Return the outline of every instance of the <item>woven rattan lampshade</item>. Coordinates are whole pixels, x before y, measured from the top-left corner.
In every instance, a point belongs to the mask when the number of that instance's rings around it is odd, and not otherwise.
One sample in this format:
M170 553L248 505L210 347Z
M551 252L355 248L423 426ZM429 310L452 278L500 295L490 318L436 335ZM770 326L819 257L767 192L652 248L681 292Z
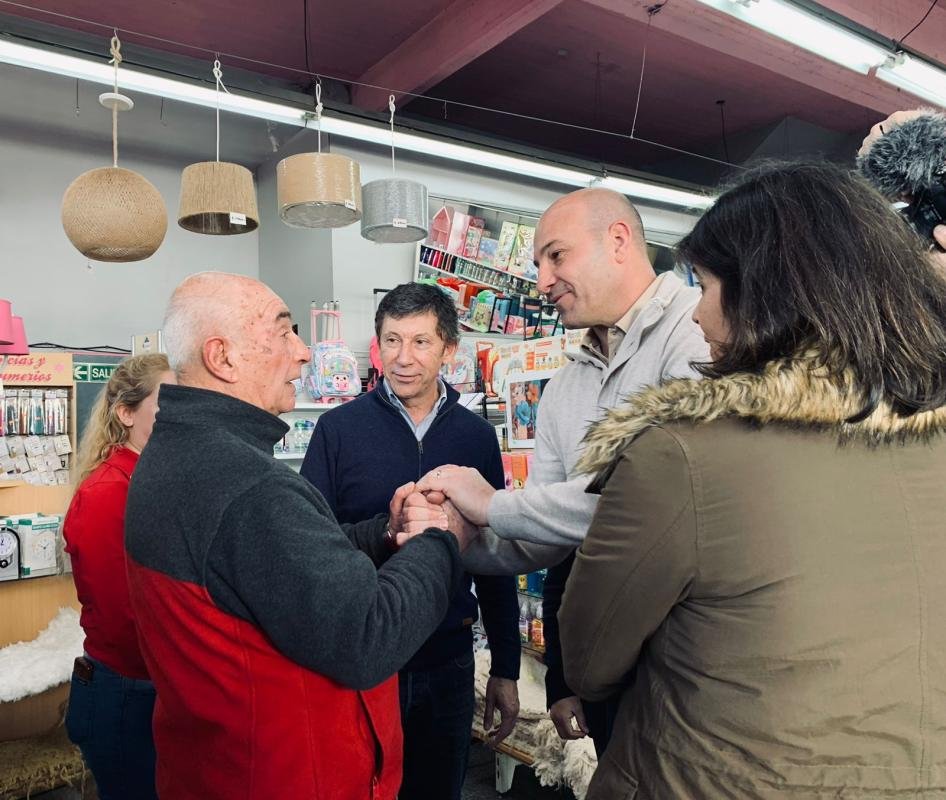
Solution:
M61 211L63 228L71 243L89 259L108 262L132 262L150 257L162 243L167 227L167 214L161 194L149 181L137 173L120 167L104 167L85 172L73 181L64 194Z
M182 228L197 233L213 235L229 235L246 233L258 229L259 217L252 173L243 166L227 162L209 161L192 164L183 169L178 221Z
M330 153L302 153L285 158L277 164L277 192L280 217L289 226L307 228L333 228L345 226L358 221L362 215L362 194L359 164L344 156Z
M428 198L426 186L416 182L397 178L372 181L362 188L364 208L361 224L361 233L363 237L372 241L386 243L401 243L418 241L425 238L428 232Z

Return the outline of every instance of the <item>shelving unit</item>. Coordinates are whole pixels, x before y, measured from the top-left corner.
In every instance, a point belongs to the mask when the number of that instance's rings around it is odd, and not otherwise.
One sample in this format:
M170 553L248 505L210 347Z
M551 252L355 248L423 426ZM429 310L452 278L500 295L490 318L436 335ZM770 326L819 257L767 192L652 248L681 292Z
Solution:
M290 427L300 415L307 415L311 417L317 417L323 413L339 406L348 401L334 402L303 400L298 399L295 406L292 410L279 415ZM278 460L287 462L296 472L300 469L305 456L305 452L282 452L276 451L273 456ZM292 436L292 430L286 436Z

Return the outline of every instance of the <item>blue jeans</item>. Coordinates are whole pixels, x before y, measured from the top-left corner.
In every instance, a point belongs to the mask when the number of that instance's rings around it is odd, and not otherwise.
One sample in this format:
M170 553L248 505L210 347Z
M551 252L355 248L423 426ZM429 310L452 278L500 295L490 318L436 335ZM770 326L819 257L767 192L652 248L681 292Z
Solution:
M85 680L74 673L72 677L70 697L65 723L69 737L79 748L96 781L100 800L157 800L155 785L155 753L151 724L156 693L151 681L126 678L96 660L86 657L94 666L91 680Z
M470 744L474 709L474 659L472 651L444 664L426 670L404 671L400 673L399 688L404 744L404 776L398 800L460 800L462 787L465 777Z

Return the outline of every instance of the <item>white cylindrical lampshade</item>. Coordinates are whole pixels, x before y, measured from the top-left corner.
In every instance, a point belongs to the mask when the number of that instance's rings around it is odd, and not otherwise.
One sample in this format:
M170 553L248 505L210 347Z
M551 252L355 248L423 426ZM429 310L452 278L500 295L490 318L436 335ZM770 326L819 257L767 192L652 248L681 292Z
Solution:
M167 227L167 214L163 199L157 189L145 178L133 171L117 167L106 167L92 170L82 174L72 182L64 194L61 211L63 228L71 243L87 258L108 262L132 262L150 257L162 243Z
M361 224L361 233L364 238L377 242L390 243L414 242L426 238L428 231L428 197L426 185L412 181L394 178L372 181L364 186L362 192L364 208Z
M241 165L225 162L210 161L192 164L183 169L178 222L181 228L197 233L212 235L230 235L246 233L258 229L259 217L252 173Z
M344 156L328 153L302 153L282 159L277 165L277 190L279 213L282 220L291 227L310 228L332 228L341 227L358 221L362 215L362 195L359 164Z

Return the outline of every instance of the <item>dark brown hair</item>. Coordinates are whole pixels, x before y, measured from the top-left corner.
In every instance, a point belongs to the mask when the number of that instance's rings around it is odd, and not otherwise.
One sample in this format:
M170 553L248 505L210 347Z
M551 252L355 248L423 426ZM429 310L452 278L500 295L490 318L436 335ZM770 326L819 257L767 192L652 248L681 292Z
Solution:
M805 349L816 349L833 378L851 370L864 393L865 406L858 418L871 412L882 398L902 417L946 404L946 281L928 258L922 242L884 198L855 173L826 163L766 164L746 171L716 202L677 247L679 259L719 277L723 310L732 334L719 360L696 367L710 378L738 372L759 372L767 363L794 355Z

